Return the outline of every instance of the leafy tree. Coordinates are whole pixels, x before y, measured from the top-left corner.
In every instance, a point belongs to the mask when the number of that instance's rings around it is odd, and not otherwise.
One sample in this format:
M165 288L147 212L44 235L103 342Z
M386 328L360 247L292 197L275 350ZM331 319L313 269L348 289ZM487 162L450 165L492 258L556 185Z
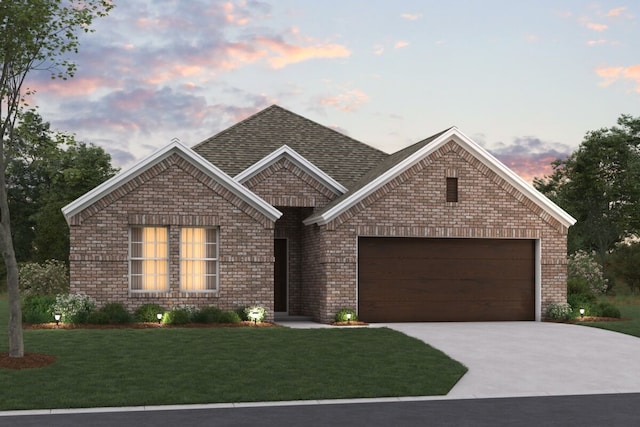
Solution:
M565 160L556 160L553 164L554 170L551 176L534 180L534 186L557 203L578 220L569 231L568 248L570 253L580 249L588 251L596 251L600 264L604 266L607 252L614 249L615 245L626 237L637 234L640 230L640 119L623 114L617 121L617 126L588 132L579 148Z
M91 24L95 18L105 16L113 6L109 0L13 0L0 2L0 247L7 272L7 286L9 301L9 317L8 328L10 357L23 357L24 353L20 299L18 284L18 270L11 228L11 216L9 211L7 181L5 173L13 154L14 131L19 114L25 103L25 98L30 92L25 83L28 76L35 70L47 70L52 76L64 79L73 76L76 66L66 56L77 52L79 45L79 33L90 31Z

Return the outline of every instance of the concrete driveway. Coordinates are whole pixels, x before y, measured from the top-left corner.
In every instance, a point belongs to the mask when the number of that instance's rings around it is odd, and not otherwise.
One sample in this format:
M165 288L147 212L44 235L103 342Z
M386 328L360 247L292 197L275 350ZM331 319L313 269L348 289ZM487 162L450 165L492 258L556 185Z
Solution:
M574 325L539 322L466 322L462 323L395 323L382 325L419 339L442 351L468 367L469 371L448 394L447 398L475 398L618 393L640 392L640 338L594 328Z

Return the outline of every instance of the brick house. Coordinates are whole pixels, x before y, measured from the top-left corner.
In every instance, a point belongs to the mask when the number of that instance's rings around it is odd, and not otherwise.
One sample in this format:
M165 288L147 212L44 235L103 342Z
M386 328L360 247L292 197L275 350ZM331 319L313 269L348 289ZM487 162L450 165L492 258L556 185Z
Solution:
M454 127L390 155L274 105L191 148L174 141L63 208L71 233L71 290L93 296L99 303L122 302L131 310L149 301L168 308L177 305L215 306L225 309L257 304L266 307L269 314L310 316L319 321L328 322L340 308L355 308L364 321L427 321L540 320L548 303L566 302L566 235L575 220Z

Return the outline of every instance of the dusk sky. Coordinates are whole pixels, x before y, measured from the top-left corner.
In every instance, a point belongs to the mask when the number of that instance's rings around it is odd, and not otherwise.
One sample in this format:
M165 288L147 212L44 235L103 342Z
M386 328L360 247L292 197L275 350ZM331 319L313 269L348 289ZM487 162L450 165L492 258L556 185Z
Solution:
M116 6L107 18L97 20L94 33L82 36L76 76L68 81L50 80L48 73L33 74L27 86L38 91L31 101L55 130L76 134L76 139L97 144L111 154L114 166L126 167L177 137L189 147L274 103L389 153L455 125L527 180L550 173L550 162L575 150L588 130L613 126L622 113L640 117L640 3L578 0L498 1L284 0L259 1L151 0L113 0Z

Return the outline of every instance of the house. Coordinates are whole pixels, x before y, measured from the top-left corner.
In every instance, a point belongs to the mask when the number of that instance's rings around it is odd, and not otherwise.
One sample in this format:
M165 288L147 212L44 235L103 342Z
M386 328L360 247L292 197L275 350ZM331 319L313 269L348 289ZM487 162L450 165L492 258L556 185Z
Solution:
M257 304L266 307L270 314L304 315L328 323L340 308L356 308L361 319L370 322L435 321L540 320L547 305L566 301L566 235L575 220L455 127L446 130L390 155L275 105L190 148L174 141L63 208L71 233L70 267L72 292L85 292L101 304L120 301L132 310L145 303L156 303L168 308L177 305L215 306L225 309Z

